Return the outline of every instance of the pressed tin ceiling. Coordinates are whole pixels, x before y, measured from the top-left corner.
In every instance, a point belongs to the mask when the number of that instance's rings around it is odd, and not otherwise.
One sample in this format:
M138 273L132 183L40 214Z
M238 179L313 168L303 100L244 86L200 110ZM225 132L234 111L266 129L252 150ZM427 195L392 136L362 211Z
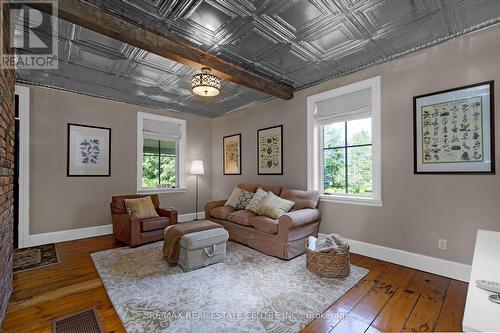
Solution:
M395 57L489 25L500 22L500 0L238 0L87 0L87 2L106 8L121 16L164 34L172 36L193 46L280 82L291 85L297 90ZM190 88L190 77L198 71L67 22L60 20L59 70L18 71L18 80L131 102L154 107L214 117L273 98L269 95L223 80L220 96L205 98L194 95Z

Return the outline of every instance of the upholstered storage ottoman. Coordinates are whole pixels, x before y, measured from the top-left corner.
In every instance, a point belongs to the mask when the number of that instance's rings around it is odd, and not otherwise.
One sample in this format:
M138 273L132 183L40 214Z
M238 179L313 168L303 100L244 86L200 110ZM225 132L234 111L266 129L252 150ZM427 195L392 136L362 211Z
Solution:
M221 227L187 234L183 236L180 242L180 248L178 262L184 272L190 271L213 264L224 261L226 253L226 243L229 237L228 232Z

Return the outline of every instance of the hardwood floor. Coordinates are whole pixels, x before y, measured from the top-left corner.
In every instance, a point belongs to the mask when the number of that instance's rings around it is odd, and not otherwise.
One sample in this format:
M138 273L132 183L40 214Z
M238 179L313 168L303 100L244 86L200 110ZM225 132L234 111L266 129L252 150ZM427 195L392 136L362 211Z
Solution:
M453 332L460 331L467 289L466 283L374 259L353 254L351 258L353 264L371 269L368 275L327 310L304 329L302 333L410 331L442 331ZM51 332L51 320L74 313L90 307L96 307L106 332L125 332L120 320L109 300L89 254L120 246L110 235L56 244L62 263L52 266L14 274L14 290L3 327L5 332Z

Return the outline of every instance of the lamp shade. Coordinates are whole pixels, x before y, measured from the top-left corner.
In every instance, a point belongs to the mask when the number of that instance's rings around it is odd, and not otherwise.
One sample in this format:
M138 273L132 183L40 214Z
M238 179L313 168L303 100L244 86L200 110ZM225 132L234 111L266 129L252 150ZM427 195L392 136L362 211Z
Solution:
M191 170L191 174L200 175L204 174L204 170L203 161L199 160L194 160L192 161Z

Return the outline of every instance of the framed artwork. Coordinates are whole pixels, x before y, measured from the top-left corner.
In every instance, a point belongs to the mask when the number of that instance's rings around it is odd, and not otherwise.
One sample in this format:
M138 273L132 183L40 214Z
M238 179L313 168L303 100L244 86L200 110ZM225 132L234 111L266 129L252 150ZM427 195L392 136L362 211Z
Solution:
M414 173L419 174L447 173L456 174L478 173L489 174L495 174L494 139L494 81L481 83L437 92L430 94L414 97Z
M223 175L241 175L241 134L234 134L236 135L225 136L223 139Z
M258 149L257 151L258 175L283 175L283 124L278 126L272 127L257 130L257 145Z
M67 153L67 177L77 176L82 177L110 176L111 172L111 165L110 161L111 155L111 129L109 128L82 125L68 123Z

